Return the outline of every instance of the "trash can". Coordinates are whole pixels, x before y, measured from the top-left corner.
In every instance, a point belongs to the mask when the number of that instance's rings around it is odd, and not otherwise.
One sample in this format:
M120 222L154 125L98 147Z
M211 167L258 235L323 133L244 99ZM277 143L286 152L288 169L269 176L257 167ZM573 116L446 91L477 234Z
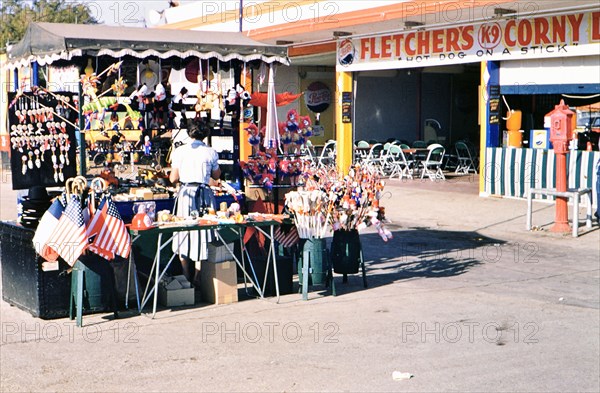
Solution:
M331 246L331 259L334 272L340 274L354 274L358 273L361 260L361 245L358 230L336 230L334 233Z
M329 267L328 253L326 239L320 239L301 239L300 248L300 254L298 260L298 274L300 286L303 282L303 275L302 270L305 260L309 260L309 270L308 285L322 285L327 283L327 278Z
M79 259L74 266L71 275L71 292L72 300L75 299L78 292L78 274L83 273L83 300L82 309L83 313L104 312L115 308L116 304L116 296L114 273L112 267L108 261L94 254L81 255ZM71 304L77 307L76 303Z

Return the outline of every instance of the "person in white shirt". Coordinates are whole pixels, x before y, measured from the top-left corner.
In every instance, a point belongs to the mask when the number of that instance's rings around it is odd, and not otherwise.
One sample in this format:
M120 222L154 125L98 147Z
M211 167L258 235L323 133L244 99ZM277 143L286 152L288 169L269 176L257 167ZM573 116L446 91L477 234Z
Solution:
M181 183L174 207L174 214L181 217L189 217L195 214L203 215L208 207L216 210L216 204L214 195L209 185L210 179L219 180L221 173L218 163L218 153L211 147L201 141L209 135L210 129L203 121L191 120L187 125L188 135L192 138L192 142L181 146L174 150L172 154L172 168L169 178L172 183ZM183 272L187 279L195 285L199 283L199 272L197 268L192 275L193 262L207 260L207 243L212 240L212 232L207 230L196 231L176 232L173 238L172 248L174 253L179 255L182 265Z

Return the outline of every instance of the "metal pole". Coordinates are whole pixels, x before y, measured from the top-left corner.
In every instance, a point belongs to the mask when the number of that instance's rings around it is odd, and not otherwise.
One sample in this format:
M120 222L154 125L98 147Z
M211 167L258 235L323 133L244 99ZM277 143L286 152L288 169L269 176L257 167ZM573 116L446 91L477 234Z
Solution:
M239 0L239 8L240 6L239 15L239 32L243 32L243 19L244 15L243 8L243 0Z
M79 158L80 160L79 175L86 176L86 155L85 136L84 131L85 125L85 121L82 110L83 104L83 91L82 84L83 83L79 82L78 99L78 112L79 128L77 134L77 141L79 148Z

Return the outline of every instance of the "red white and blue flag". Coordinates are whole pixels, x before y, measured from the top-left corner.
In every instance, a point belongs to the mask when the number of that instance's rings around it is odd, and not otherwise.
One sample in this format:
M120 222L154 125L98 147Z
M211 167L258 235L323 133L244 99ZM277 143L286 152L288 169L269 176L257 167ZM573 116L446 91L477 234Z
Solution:
M285 248L289 248L293 246L298 243L300 239L296 226L292 226L289 230L285 231L279 226L274 233L274 240L278 242L282 246Z
M63 195L55 199L47 211L45 212L40 221L33 238L33 244L37 253L48 262L57 262L59 255L56 249L49 243L51 236L58 224L60 218L64 211L66 202Z
M115 254L126 258L129 256L131 245L131 239L128 230L123 221L115 205L110 196L105 196L101 202L87 229L88 246L89 250L99 255L108 260L114 260Z
M53 249L72 267L83 252L87 246L85 225L84 218L79 197L75 195L70 195L67 200L67 203L54 230L47 241L47 245Z

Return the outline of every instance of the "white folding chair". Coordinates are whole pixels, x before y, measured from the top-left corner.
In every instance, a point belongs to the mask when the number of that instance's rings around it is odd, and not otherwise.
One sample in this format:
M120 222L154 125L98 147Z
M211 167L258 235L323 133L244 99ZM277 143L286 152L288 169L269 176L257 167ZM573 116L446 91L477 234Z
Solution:
M399 179L401 179L406 176L407 178L412 179L413 177L413 170L410 166L400 146L395 145L391 145L387 157L387 164L391 170L389 177L390 179L397 175Z
M436 179L440 179L445 180L445 177L441 168L445 152L445 148L439 144L433 144L428 147L428 152L426 160L421 163L422 167L421 178L422 180L426 174L430 180L435 181Z
M356 148L358 148L356 151L355 158L355 162L358 163L363 163L366 158L368 154L369 144L367 141L361 140L356 143Z
M329 140L325 145L319 156L317 160L317 167L326 168L335 167L336 163L335 164L336 158L336 140Z
M311 166L315 166L317 165L317 161L315 157L314 148L311 141L309 139L300 149L300 157L301 159L309 162Z
M472 156L469 148L466 143L460 141L455 144L455 149L457 154L457 158L458 162L455 171L455 173L469 174L472 170L476 174L478 173L476 166L475 161Z
M367 156L364 161L364 167L370 171L376 173L383 174L382 167L382 159L383 145L380 143L374 143L371 147Z

